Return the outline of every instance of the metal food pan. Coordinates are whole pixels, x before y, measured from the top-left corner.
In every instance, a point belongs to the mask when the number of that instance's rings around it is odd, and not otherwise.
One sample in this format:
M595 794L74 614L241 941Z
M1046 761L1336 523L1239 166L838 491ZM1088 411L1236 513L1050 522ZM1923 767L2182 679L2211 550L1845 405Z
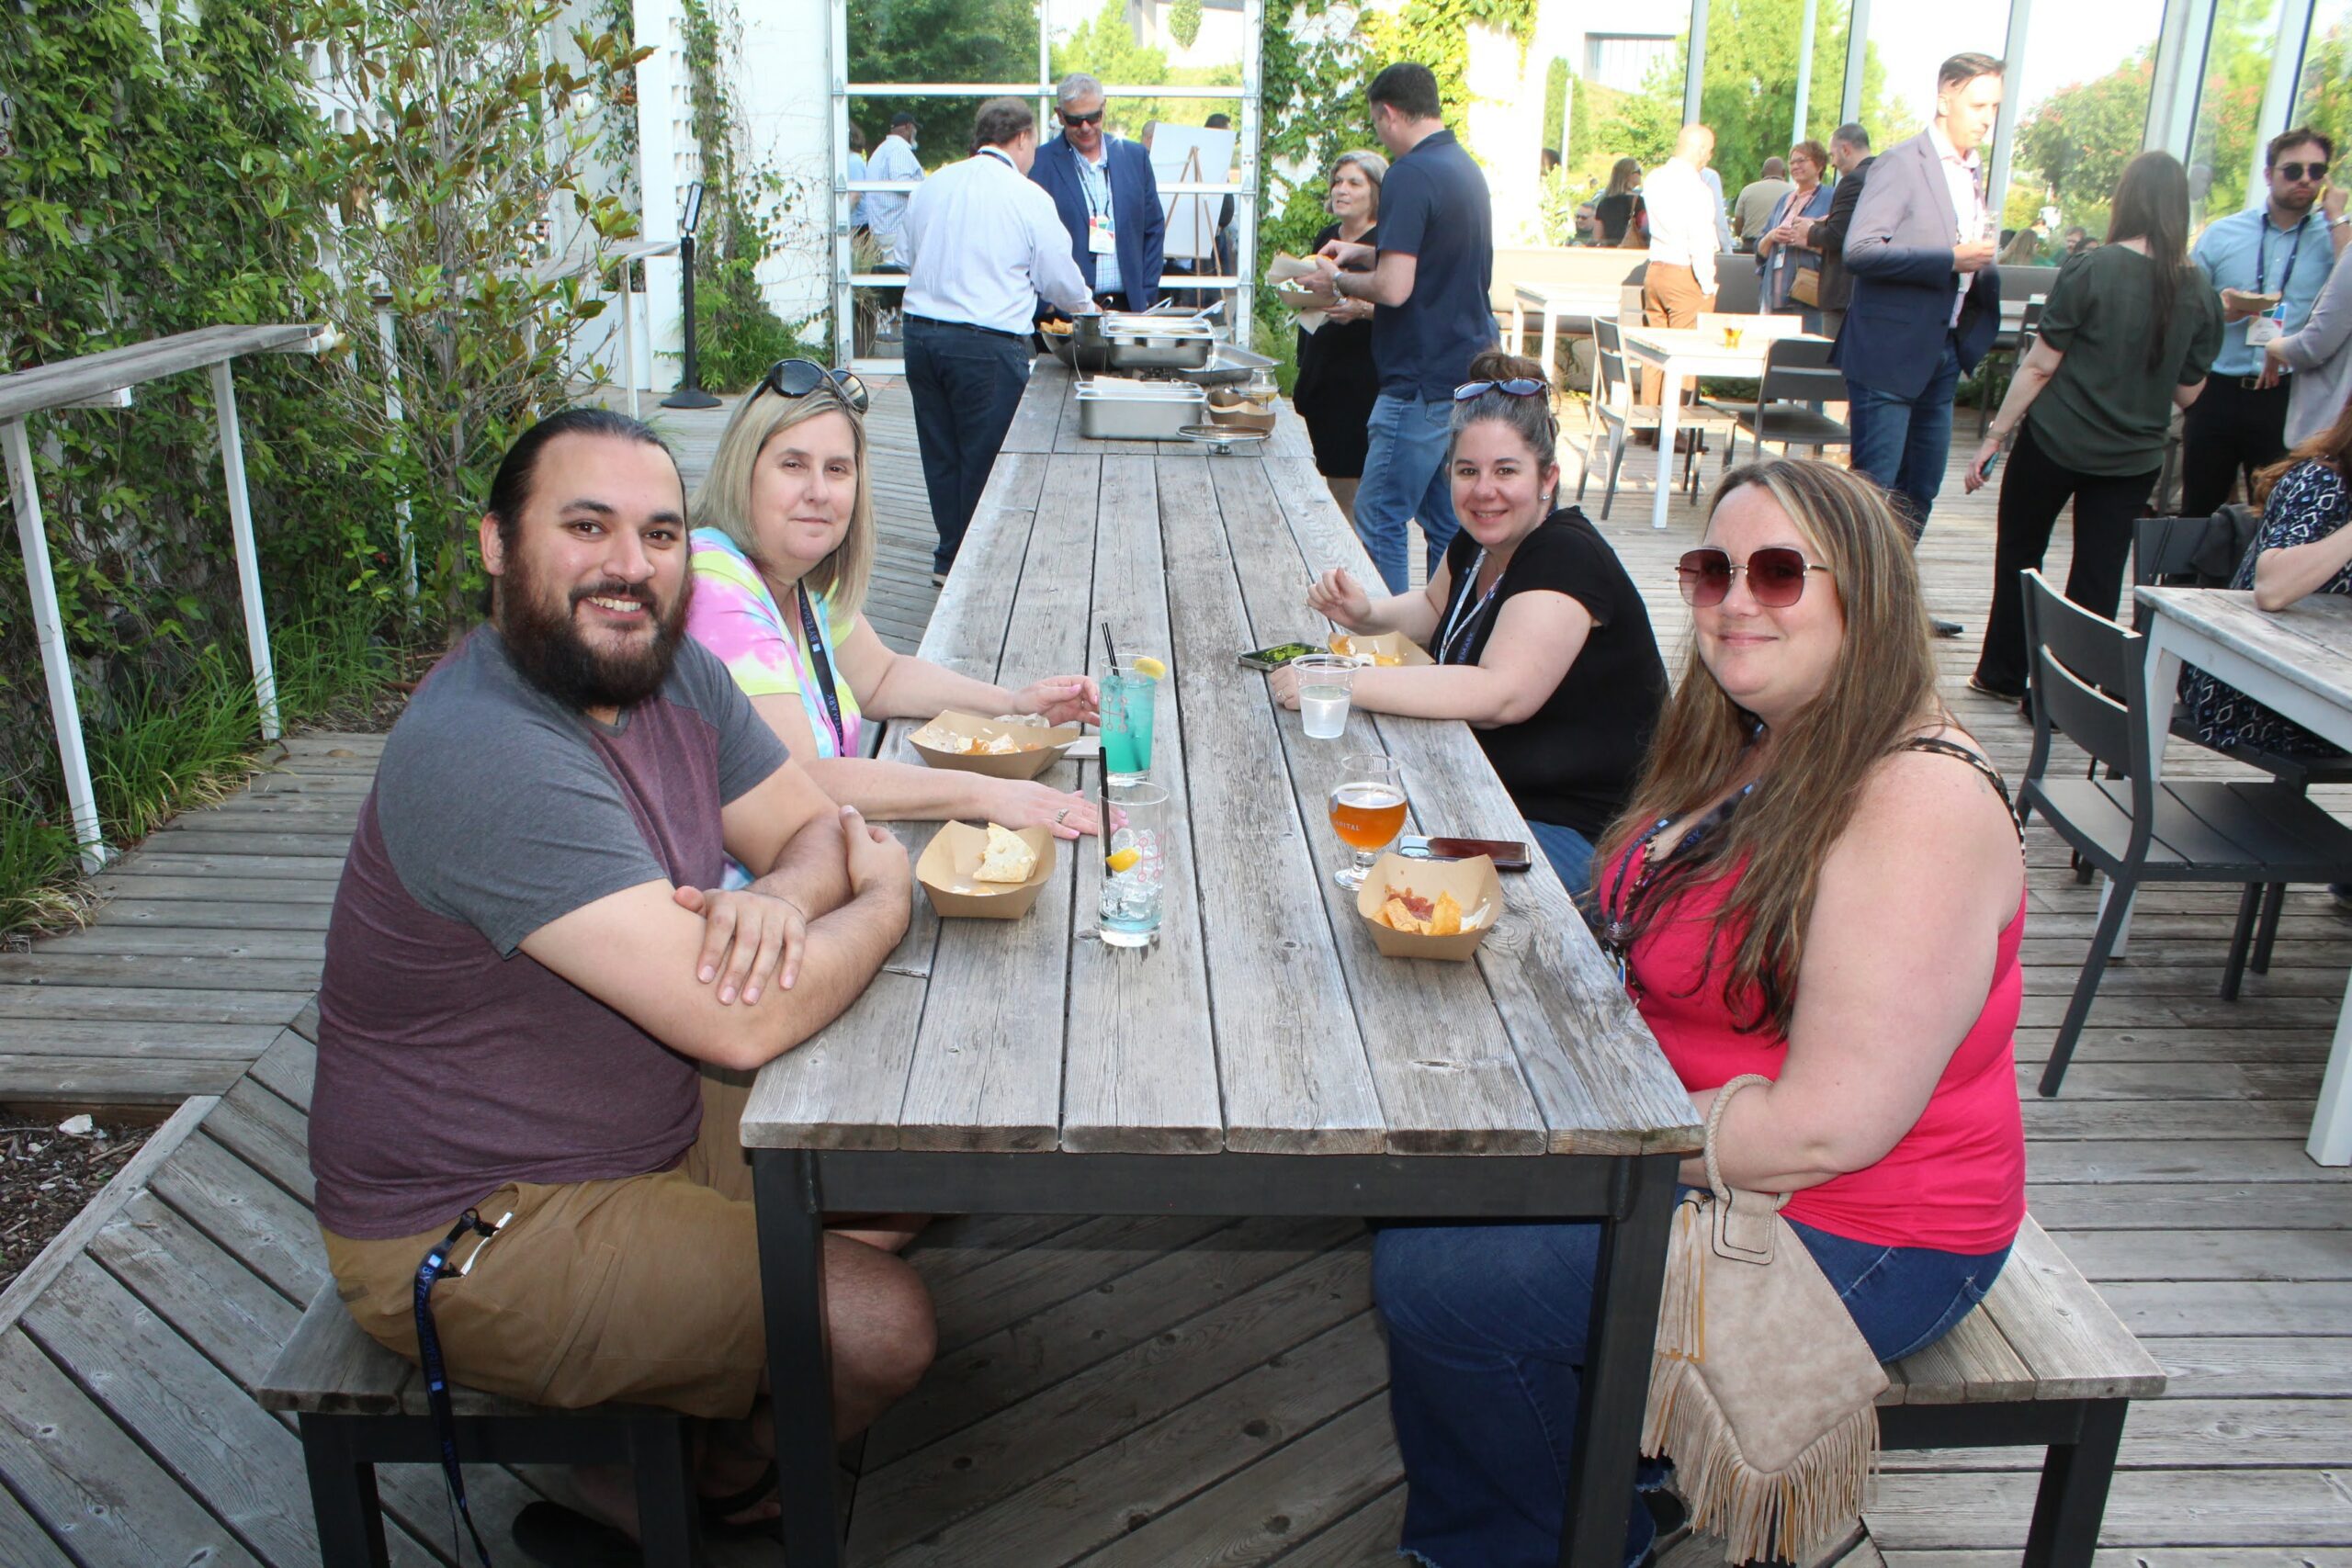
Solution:
M1218 344L1212 358L1203 367L1179 371L1182 379L1202 386L1244 385L1255 371L1272 371L1276 363L1273 357L1229 344Z
M1145 389L1137 388L1101 388L1082 383L1078 391L1080 436L1097 439L1182 440L1184 427L1204 423L1205 416L1205 390L1182 383L1166 383Z
M1216 344L1204 330L1200 334L1109 333L1107 362L1113 371L1155 369L1183 370L1197 369L1207 365Z

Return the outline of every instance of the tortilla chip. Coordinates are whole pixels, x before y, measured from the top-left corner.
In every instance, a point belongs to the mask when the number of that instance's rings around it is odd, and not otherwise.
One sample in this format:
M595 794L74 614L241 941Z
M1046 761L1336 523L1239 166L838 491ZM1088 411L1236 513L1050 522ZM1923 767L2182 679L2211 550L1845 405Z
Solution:
M1463 929L1463 909L1450 892L1442 892L1436 900L1432 916L1427 930L1428 934L1442 936L1458 934Z
M1392 895L1383 905L1376 917L1382 923L1397 931L1428 935L1429 926L1413 914L1402 899Z

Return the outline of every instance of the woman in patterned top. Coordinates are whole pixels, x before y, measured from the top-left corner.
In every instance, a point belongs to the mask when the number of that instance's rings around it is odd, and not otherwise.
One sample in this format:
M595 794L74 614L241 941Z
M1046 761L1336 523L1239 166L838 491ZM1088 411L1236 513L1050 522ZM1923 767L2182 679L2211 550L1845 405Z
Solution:
M2330 427L2303 442L2283 460L2256 477L2256 498L2263 510L2262 525L2229 586L2252 590L2258 609L2280 611L2312 592L2352 593L2352 499L2347 496L2347 475L2352 475L2352 405L2347 405ZM2223 750L2242 745L2300 757L2338 755L2341 750L2212 677L2191 668L2185 671L2180 690L2194 716L2199 741Z
M1040 714L1051 724L1095 720L1097 686L1083 675L1048 677L1011 691L888 649L861 614L876 549L865 432L853 394L831 373L806 359L782 361L736 409L693 502L691 634L721 659L757 709L829 795L876 820L974 818L1021 828L1043 825L1065 839L1096 830L1096 810L1083 795L1034 783L861 757L859 733L867 718L928 719L949 708L982 715ZM784 388L812 383L813 389L792 396Z

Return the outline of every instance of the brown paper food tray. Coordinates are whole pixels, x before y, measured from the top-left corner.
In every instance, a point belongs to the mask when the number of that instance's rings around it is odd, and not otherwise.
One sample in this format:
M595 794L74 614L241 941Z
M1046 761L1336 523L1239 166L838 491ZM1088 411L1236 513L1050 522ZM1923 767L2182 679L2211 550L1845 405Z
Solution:
M1017 834L1038 856L1030 879L1019 885L976 883L972 878L986 848L988 837L985 828L953 821L944 824L918 858L914 873L940 917L1018 919L1029 913L1056 868L1056 840L1047 828L1018 829Z
M1436 662L1425 649L1400 632L1391 632L1373 636L1335 632L1329 642L1332 652L1360 656L1376 654L1401 658L1404 667L1428 666Z
M1453 862L1419 861L1386 852L1374 864L1357 897L1358 912L1379 951L1385 956L1456 961L1467 961L1502 917L1505 908L1499 876L1491 859L1485 856ZM1397 931L1374 919L1392 886L1433 901L1441 892L1451 892L1463 908L1465 922L1476 918L1478 926L1450 936L1430 936Z
M1213 390L1208 399L1207 411L1210 423L1223 427L1271 434L1276 423L1276 413L1271 406L1262 413L1251 412L1246 400L1227 393L1228 400L1221 404L1218 400L1220 393Z
M1069 747L1080 738L1079 726L1047 728L1000 723L970 714L950 710L910 732L910 746L930 767L974 773L1000 779L1034 780L1062 759ZM1043 750L996 755L968 755L937 750L911 739L933 723L955 732L988 739L1008 734L1023 742L1042 742Z

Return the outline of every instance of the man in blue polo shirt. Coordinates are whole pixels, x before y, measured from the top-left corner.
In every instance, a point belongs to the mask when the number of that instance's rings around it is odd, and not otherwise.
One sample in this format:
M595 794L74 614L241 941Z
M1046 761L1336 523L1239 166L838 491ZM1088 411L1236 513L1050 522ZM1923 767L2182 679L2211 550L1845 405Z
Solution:
M2316 211L2327 175L2333 143L2316 130L2295 127L2271 140L2266 153L2268 201L2212 222L2195 245L2192 260L2220 294L2226 326L2203 393L2185 414L2182 515L2208 516L2226 502L2242 471L2251 473L2282 457L2290 389L2285 377L2265 386L2263 344L2303 327L2338 253L2352 234L2341 191L2331 191L2325 207Z
M1493 252L1490 200L1483 174L1443 123L1435 77L1423 64L1400 62L1382 70L1366 91L1375 134L1394 159L1382 184L1378 247L1334 240L1324 247L1316 288L1326 304L1338 296L1374 301L1373 344L1381 387L1368 425L1369 447L1355 501L1355 527L1391 593L1408 590L1406 522L1419 516L1432 573L1457 528L1445 458L1454 388L1464 380L1471 358L1497 342L1489 296Z

